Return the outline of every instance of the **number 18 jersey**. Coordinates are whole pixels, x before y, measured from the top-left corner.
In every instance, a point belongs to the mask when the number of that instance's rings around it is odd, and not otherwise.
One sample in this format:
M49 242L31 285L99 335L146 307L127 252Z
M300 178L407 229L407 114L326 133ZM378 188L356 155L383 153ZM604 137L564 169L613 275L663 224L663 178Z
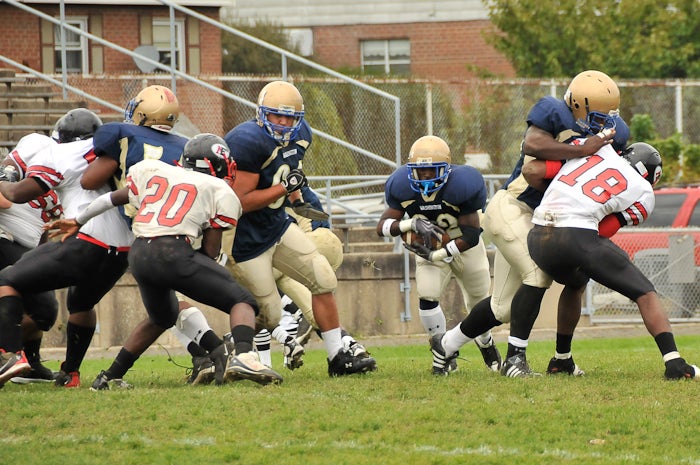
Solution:
M655 204L654 194L651 185L624 159L618 155L611 146L607 144L595 154L584 158L571 159L564 164L547 189L539 206L535 209L532 222L544 226L583 228L597 230L599 222L608 214L615 213L628 225L641 224L651 213Z

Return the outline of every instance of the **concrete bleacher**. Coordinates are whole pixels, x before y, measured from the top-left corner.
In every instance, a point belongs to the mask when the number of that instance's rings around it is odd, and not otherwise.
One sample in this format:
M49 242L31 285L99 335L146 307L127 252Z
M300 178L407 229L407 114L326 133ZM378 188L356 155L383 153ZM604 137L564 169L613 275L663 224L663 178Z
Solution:
M15 71L10 69L0 69L0 156L10 151L23 136L32 133L50 134L57 120L68 111L75 108L88 108L87 102L83 100L64 100L61 93L56 92L54 88L50 85L29 81L26 77L17 75ZM105 121L111 121L117 118L121 119L121 115L99 115Z

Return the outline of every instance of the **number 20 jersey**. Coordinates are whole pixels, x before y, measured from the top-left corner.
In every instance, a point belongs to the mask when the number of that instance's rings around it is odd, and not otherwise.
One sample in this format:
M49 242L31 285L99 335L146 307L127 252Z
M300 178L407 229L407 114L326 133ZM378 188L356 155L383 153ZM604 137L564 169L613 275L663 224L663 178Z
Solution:
M240 202L226 182L221 179L202 173L191 171L156 160L145 160L132 166L128 173L127 182L129 189L129 203L136 208L137 212L133 219L132 230L137 237L157 237L169 235L184 235L189 237L191 244L207 228L229 229L234 227L242 211Z

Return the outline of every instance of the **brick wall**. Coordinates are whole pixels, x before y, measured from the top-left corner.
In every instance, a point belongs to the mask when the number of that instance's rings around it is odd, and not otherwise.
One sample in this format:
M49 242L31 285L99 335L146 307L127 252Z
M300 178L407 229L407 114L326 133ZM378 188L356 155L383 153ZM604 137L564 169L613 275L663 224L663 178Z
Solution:
M376 39L409 39L411 44L411 72L417 77L452 80L459 80L474 77L474 73L465 68L467 64L485 69L496 75L510 77L515 76L515 72L504 56L486 43L482 33L493 29L490 21L467 21L465 22L448 22L397 24L314 27L314 59L332 68L358 68L361 63L360 41Z

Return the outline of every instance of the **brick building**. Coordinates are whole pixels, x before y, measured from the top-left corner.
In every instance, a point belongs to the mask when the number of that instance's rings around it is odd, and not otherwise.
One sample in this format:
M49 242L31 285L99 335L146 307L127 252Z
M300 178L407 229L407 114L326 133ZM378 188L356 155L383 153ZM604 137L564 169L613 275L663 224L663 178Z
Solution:
M0 2L0 54L38 72L59 78L62 73L61 27L53 21L60 20L62 2L67 25L130 51L143 50L145 55L169 66L171 54L171 31L175 46L175 66L179 71L205 79L221 75L221 46L209 46L220 43L221 29L174 9L174 22L170 22L170 8L158 2L150 0L93 1L81 0L26 0L18 3L37 11L27 11L21 7L7 2ZM158 72L162 77L161 84L169 85L169 76L146 63L140 68L133 57L89 37L71 30L65 30L65 61L69 84L121 107L146 84L158 83ZM221 106L221 99L211 98L206 104L206 108L198 108L193 91L197 86L182 80L177 80L177 92L184 113L193 121ZM178 3L206 17L218 20L221 6L227 1L189 0ZM201 124L209 131L221 131L220 122L205 122ZM13 68L1 61L0 68ZM144 81L144 74L151 74Z
M484 72L499 76L513 77L515 73L510 63L485 40L484 34L494 30L481 0L443 0L439 1L409 0L354 0L350 2L330 2L326 0L300 0L292 2L285 0L235 0L221 15L229 20L253 23L261 19L283 25L297 43L303 54L328 67L371 74L405 74L415 77L448 80L463 80Z

